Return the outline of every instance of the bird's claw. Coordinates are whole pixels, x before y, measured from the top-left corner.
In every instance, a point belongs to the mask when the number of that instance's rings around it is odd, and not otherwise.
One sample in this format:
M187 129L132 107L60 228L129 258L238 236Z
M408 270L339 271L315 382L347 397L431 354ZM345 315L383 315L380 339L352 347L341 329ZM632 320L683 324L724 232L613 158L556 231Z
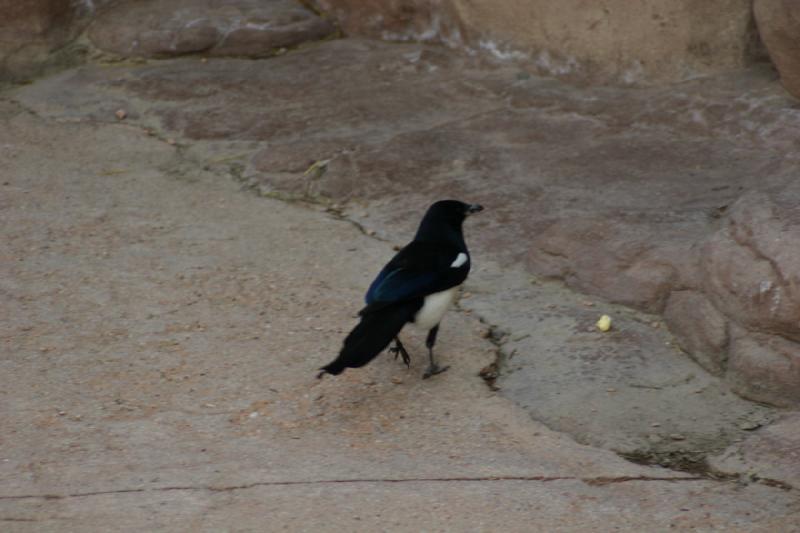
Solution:
M410 357L406 350L399 346L395 346L388 349L394 356L395 361L399 354L401 357L404 364L408 367L410 367Z
M449 365L443 367L439 367L438 365L433 364L428 367L423 375L423 379L426 379L432 376L443 372L449 369Z

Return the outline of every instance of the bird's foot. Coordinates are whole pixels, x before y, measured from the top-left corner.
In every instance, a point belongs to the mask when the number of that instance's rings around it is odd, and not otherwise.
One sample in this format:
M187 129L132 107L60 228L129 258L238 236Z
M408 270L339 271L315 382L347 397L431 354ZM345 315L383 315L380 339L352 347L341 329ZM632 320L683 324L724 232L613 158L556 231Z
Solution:
M443 372L449 369L449 365L441 367L435 364L430 364L423 375L423 379L426 379L432 376Z
M402 358L403 362L407 367L410 367L410 357L408 353L403 346L399 345L395 345L388 350L394 355L395 361L399 354Z

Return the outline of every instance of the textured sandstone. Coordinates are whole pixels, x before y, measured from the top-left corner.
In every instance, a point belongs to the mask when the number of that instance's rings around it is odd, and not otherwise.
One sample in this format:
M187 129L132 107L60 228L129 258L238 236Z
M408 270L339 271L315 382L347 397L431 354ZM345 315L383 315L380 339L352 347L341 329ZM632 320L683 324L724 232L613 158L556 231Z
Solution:
M576 79L630 83L645 81L673 81L743 66L751 59L756 39L753 29L749 0L646 0L633 9L627 0L570 0L559 2L544 0L478 0L407 0L387 3L374 0L316 0L315 4L336 18L347 33L400 40L440 41L457 47L465 46L486 52L498 58L519 60L543 73Z
M719 309L749 329L777 334L800 341L800 214L797 209L800 187L791 184L773 195L765 193L748 193L735 203L722 228L711 237L705 247L702 264L709 296Z
M90 38L95 45L106 51L125 56L148 57L165 57L193 53L206 53L212 56L266 57L275 54L277 50L304 42L323 38L333 31L333 25L291 0L271 0L267 2L252 0L237 0L230 2L215 0L181 0L167 3L150 0L117 3L102 12L90 27Z

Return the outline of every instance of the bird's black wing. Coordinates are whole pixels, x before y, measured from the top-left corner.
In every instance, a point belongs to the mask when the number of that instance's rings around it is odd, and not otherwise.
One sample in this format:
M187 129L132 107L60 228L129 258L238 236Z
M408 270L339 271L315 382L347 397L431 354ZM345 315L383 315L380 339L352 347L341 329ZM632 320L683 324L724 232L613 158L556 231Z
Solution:
M384 307L390 304L422 298L430 294L442 291L461 284L466 279L470 266L468 258L458 266L452 266L461 252L455 247L427 242L413 241L399 252L381 271L369 287L365 299L368 306L361 310L362 315Z

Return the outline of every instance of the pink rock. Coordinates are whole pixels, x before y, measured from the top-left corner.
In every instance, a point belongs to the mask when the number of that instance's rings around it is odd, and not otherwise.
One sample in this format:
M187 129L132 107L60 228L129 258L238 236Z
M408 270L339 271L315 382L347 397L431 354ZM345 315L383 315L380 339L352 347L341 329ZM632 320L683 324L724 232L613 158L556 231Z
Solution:
M235 0L227 2L216 0L179 0L171 2L159 2L155 0L117 2L101 13L91 25L90 38L96 46L106 51L125 56L150 57L174 56L191 53L207 53L213 56L263 57L273 55L282 48L296 45L309 40L321 39L333 32L333 25L292 0L272 0L259 2L255 0Z
M736 202L722 228L709 239L703 253L702 266L709 297L721 311L749 329L778 334L800 341L800 215L797 211L798 187L784 189L777 195L771 196L764 193L749 193Z
M800 406L800 345L780 337L739 332L732 342L729 356L727 378L737 393L746 398L783 407Z
M621 223L610 217L588 218L568 218L558 221L534 237L528 259L528 267L541 275L563 279L571 286L583 292L604 297L610 301L627 305L653 312L660 312L678 275L669 255L649 244L653 240L648 227L641 225Z
M720 455L709 460L711 466L717 471L734 473L748 472L761 478L787 484L795 488L800 488L800 414L795 413L787 416L775 423L759 430L743 442L731 446Z

